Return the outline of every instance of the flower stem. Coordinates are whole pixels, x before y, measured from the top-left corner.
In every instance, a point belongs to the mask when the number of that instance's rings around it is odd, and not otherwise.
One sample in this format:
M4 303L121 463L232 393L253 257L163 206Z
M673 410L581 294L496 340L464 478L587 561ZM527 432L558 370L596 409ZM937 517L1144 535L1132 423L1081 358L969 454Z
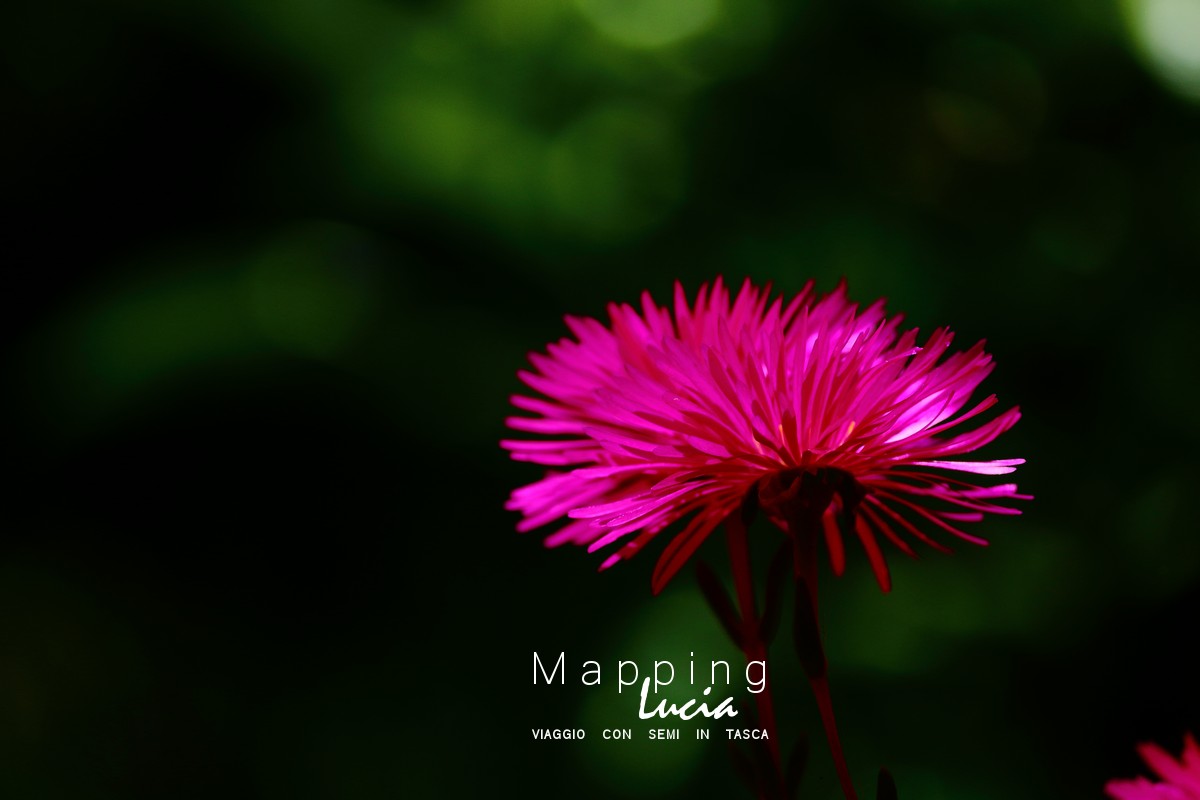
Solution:
M759 619L756 604L753 577L750 565L749 546L746 525L739 512L733 512L725 522L728 546L742 620L741 643L747 662L762 661L766 665L767 649L761 635ZM754 694L759 721L767 732L769 750L781 787L783 778L775 715L769 681L764 681L763 691ZM764 668L764 677L768 674Z
M798 625L808 625L811 629L809 633L815 643L820 662L820 669L808 672L809 682L816 701L826 737L844 795L849 800L858 800L851 778L837 728L821 639L818 617L817 590L817 537L821 522L818 517L812 525L795 525L795 572L797 580L796 592L806 591L809 595L810 620L797 620Z

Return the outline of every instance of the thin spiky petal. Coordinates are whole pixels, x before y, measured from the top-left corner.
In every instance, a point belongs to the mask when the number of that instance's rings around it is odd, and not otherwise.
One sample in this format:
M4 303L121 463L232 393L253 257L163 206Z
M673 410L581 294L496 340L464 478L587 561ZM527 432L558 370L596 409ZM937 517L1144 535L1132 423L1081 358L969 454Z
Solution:
M1139 753L1147 764L1162 781L1154 782L1144 778L1110 781L1105 788L1108 795L1115 800L1200 800L1200 748L1192 734L1187 734L1185 738L1183 753L1177 760L1158 745L1151 743L1142 743L1138 748Z

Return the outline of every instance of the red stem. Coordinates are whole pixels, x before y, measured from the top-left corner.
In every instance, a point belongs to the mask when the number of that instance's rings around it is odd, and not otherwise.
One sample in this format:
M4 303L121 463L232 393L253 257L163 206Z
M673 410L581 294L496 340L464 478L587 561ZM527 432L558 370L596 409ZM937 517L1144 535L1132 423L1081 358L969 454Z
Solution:
M831 694L827 677L822 677L810 680L810 684L815 696L822 721L840 782L844 793L848 800L858 800L856 795L837 730L832 704Z
M843 792L848 800L858 800L851 778L837 728L827 674L822 674L816 677L810 676L809 681L816 700L823 727ZM810 526L797 525L795 530L794 565L797 578L803 578L810 595L813 617L812 623L815 629L815 634L820 641L820 628L818 620L817 580L817 536L821 523L819 518Z
M758 613L756 607L754 584L750 564L748 538L745 524L739 512L733 512L726 521L727 540L736 590L742 618L742 643L747 662L762 661L765 665L767 657L766 645L761 639ZM754 696L760 722L767 731L769 751L782 786L782 771L775 716L769 681L765 681L763 690ZM764 678L768 672L764 669Z

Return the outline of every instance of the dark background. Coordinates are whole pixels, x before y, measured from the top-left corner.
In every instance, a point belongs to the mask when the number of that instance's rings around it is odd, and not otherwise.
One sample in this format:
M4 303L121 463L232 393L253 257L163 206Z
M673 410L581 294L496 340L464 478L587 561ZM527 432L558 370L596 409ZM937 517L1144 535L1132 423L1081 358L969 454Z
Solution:
M486 797L517 786L525 797L741 797L720 742L604 744L598 726L635 718L633 700L614 694L616 660L727 654L686 573L659 599L649 595L653 553L597 576L598 559L517 535L503 499L538 470L509 462L497 445L524 354L564 335L562 313L602 315L605 302L747 276L791 294L811 277L826 291L843 275L860 302L882 297L922 330L950 324L964 347L985 336L999 366L986 385L1026 417L988 453L1030 460L1015 476L1036 497L1023 517L986 522L993 547L893 563L896 590L880 595L859 552L844 578L822 586L835 698L859 785L887 763L906 798L1097 798L1106 779L1140 771L1132 746L1149 738L1177 751L1183 731L1200 729L1200 684L1193 654L1200 613L1196 486L1197 253L1200 248L1200 12L1192 0L850 0L644 0L471 0L403 5L382 0L67 3L6 5L0 20L5 86L4 354L8 465L0 555L0 795L47 798L319 798ZM771 674L788 737L819 730L794 664L780 657ZM530 686L531 651L568 654L567 688ZM837 797L826 749L817 743L803 797ZM531 726L588 727L585 742L532 743ZM601 660L605 684L582 691L578 664ZM700 554L724 569L717 540Z

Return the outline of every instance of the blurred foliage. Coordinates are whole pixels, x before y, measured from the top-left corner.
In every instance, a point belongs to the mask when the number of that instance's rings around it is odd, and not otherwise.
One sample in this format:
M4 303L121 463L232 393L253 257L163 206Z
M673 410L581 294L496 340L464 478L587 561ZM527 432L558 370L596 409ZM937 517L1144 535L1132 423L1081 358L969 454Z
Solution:
M652 554L597 577L595 559L516 536L503 497L537 472L508 462L495 445L524 354L564 335L562 313L602 315L605 302L743 275L792 293L811 277L825 290L843 275L862 302L882 296L923 330L950 324L964 346L986 336L999 364L989 386L1026 413L995 454L1029 458L1017 477L1036 498L1023 518L988 523L993 547L894 563L896 591L880 596L859 553L844 579L824 578L822 612L848 754L862 787L886 763L906 798L1096 798L1105 779L1139 772L1132 744L1200 729L1200 693L1188 652L1200 613L1200 519L1187 498L1196 478L1197 255L1200 251L1200 2L1196 0L805 0L532 0L68 3L16 3L1 11L2 63L12 91L1 159L10 198L5 365L13 467L0 565L0 795L16 797L477 797L518 786L526 797L737 796L722 743L532 743L529 727L592 725L624 714L604 690L529 686L532 650L605 663L718 647L719 634L685 576L664 598L649 597ZM786 656L771 668L791 733L819 730L811 702ZM834 797L832 768L816 743L805 796Z

